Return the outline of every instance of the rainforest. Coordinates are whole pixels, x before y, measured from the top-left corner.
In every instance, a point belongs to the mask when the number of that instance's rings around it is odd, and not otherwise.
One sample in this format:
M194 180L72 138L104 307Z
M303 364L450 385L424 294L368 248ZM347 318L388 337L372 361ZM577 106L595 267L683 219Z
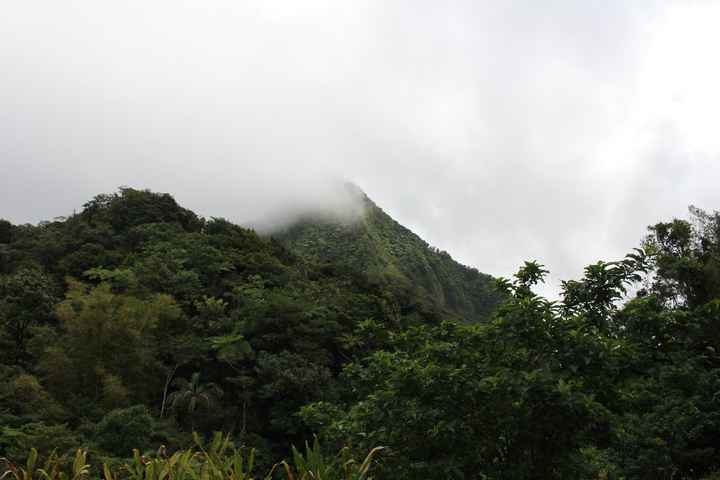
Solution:
M364 212L359 220L346 224L308 217L273 235L259 234L220 218L204 218L178 205L170 194L126 188L90 199L79 213L35 225L0 224L0 476L17 480L74 478L135 479L191 478L442 479L720 479L720 214L691 207L688 219L669 219L651 226L628 256L587 265L582 278L563 282L559 299L548 300L533 292L548 273L543 265L528 259L512 278L493 278L458 263L393 220L363 194Z

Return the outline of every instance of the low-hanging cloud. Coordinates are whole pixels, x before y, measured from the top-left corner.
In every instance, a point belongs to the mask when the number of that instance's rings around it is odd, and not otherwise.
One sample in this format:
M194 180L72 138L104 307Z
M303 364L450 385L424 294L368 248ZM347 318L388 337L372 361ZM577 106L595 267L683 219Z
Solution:
M3 6L0 21L0 216L16 222L33 222L69 213L96 194L125 185L173 193L180 202L204 215L226 217L242 223L279 223L307 210L351 208L355 204L336 186L347 179L358 184L381 206L440 248L487 273L508 276L524 259L537 258L552 269L552 282L578 274L585 263L621 255L639 242L646 224L683 213L688 203L712 209L720 204L720 144L715 129L720 103L720 69L714 60L720 7L717 2L539 2L319 1L93 1L43 2L32 0Z

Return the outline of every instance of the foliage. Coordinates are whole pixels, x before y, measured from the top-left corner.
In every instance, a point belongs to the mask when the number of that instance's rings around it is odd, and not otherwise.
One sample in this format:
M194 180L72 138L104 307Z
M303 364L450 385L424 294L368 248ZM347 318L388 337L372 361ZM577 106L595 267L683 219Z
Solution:
M363 215L355 221L342 221L324 218L314 218L304 219L282 232L276 234L279 239L301 255L315 261L326 262L336 267L343 267L364 274L369 282L376 282L402 299L402 308L407 312L421 316L438 309L455 318L473 322L485 321L502 298L492 287L492 277L455 262L448 253L432 247L415 234L395 221L361 192L356 192L358 203L363 204Z
M217 429L235 432L262 448L259 458L267 459L288 453L287 444L304 441L311 433L295 413L306 403L331 395L343 364L367 351L368 346L347 344L344 339L352 335L358 323L370 319L385 328L396 328L418 320L399 314L401 300L349 271L333 270L298 257L275 240L263 237L220 218L204 219L179 206L169 195L124 188L117 193L95 196L79 214L34 226L4 223L0 257L0 346L7 355L0 356L0 417L8 430L0 442L1 454L32 446L19 441L18 428L30 424L62 427L104 455L118 455L130 447L120 429L114 444L110 427L101 435L93 425L103 426L132 406L143 405L160 429L138 430L133 446L144 446L148 432L153 442L162 439L175 442L168 447L183 448L192 429L206 434Z
M698 304L698 288L679 280L679 270L669 270L671 249L659 251L646 241L647 250L639 249L619 262L600 262L587 268L582 280L564 282L561 302L550 302L535 295L531 289L547 272L536 262L527 262L513 280L498 280L499 287L510 297L488 324L467 326L450 323L416 326L401 332L392 332L383 349L344 367L347 395L337 403L320 402L304 407L301 416L327 438L364 448L372 444L386 444L390 448L382 472L402 478L440 477L445 478L697 478L719 469L717 452L720 411L717 405L720 375L717 298ZM713 220L684 240L689 245L702 245L703 251L714 251L718 239L702 232L715 231L719 217L704 215ZM699 272L711 272L717 258L680 248L673 254L700 257ZM623 303L630 288L647 278L650 287L638 290L638 297ZM669 298L667 284L677 288Z
M720 215L691 208L691 219L655 224L640 248L618 261L598 262L585 268L582 278L563 282L560 299L550 302L533 291L548 273L538 262L526 262L512 279L498 279L493 293L489 277L458 265L446 254L431 248L364 198L365 214L353 224L307 219L272 240L216 217L206 220L179 206L169 195L125 188L116 193L94 197L79 214L34 226L0 222L0 406L0 455L9 458L6 475L18 479L104 477L108 480L131 478L260 478L249 468L290 478L367 479L369 465L377 478L596 479L710 479L720 468ZM340 454L307 442L315 432ZM238 439L238 448L226 437L211 436L214 431L230 432ZM376 465L377 445L387 446Z
M139 446L143 447L148 446L153 429L153 419L146 407L142 405L137 405L129 408L113 410L106 414L98 424L95 439L102 449L115 456L121 456L132 450L133 447Z
M350 449L345 447L333 458L329 458L323 452L316 437L311 447L306 441L304 455L296 448L292 447L292 465L287 462L283 461L281 465L286 473L288 480L332 479L353 480L372 480L369 474L375 457L384 447L378 447L372 448L360 464L353 459Z
M200 379L200 372L192 373L191 380L179 379L175 382L178 384L179 389L171 394L168 399L172 408L177 409L184 409L188 416L192 419L194 415L199 408L211 408L214 404L217 398L222 397L222 391L219 386L213 383L202 383Z
M671 222L657 224L649 228L650 234L645 241L645 246L655 254L657 273L652 290L663 299L677 304L697 307L720 296L720 212L708 213L694 207L690 207L692 221L675 219Z
M28 359L27 344L32 332L32 327L49 321L54 306L57 301L52 283L42 271L36 268L21 268L12 274L5 277L0 277L0 341L8 345L4 350L10 354L16 363L24 364Z
M40 422L30 422L16 428L12 427L3 427L0 431L0 446L2 454L17 461L24 461L26 455L31 449L35 449L44 455L50 455L55 451L65 454L80 443L78 435L64 424L47 425Z
M25 465L17 465L4 458L0 460L6 463L7 468L0 478L8 477L12 480L80 480L87 477L89 473L89 466L86 462L87 456L87 451L80 449L77 450L73 461L67 471L64 471L64 459L53 452L40 467L38 451L36 449L32 449L29 454Z
M292 463L284 461L272 467L264 477L256 476L253 472L255 465L255 450L236 449L229 436L216 433L210 442L205 444L199 437L195 437L196 447L176 452L169 456L163 447L155 455L144 456L135 448L131 460L114 469L106 463L101 466L103 480L173 480L198 479L235 480L272 479L274 472L284 472L286 480L372 480L369 474L375 456L381 449L376 447L358 464L345 448L334 458L324 457L317 440L312 447L306 446L305 456L293 447ZM12 480L78 480L89 477L92 472L87 450L78 449L71 464L66 463L65 458L53 453L41 465L37 449L32 449L24 466L17 465L6 459L1 459L6 465L4 473L0 473L0 478L8 477Z

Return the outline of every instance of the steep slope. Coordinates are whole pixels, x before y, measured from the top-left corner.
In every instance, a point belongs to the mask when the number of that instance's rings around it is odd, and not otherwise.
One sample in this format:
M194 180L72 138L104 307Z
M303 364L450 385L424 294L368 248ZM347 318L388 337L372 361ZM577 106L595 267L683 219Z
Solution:
M145 450L163 443L170 448L186 446L194 430L206 435L217 429L236 433L235 438L262 447L267 458L283 458L288 444L301 444L311 433L296 414L303 405L332 397L337 389L337 377L347 363L382 347L388 333L437 324L444 318L421 298L375 283L343 267L306 261L277 242L219 218L205 219L177 204L171 195L122 187L117 193L98 195L71 217L37 225L16 225L0 221L0 457L23 457L31 446L50 446L98 445L102 455L125 456L132 446ZM183 394L211 384L212 401L201 402L195 410L183 401ZM122 426L137 418L144 433L123 433ZM120 437L132 440L132 445L111 441Z
M357 188L357 194L364 207L361 217L352 221L326 217L307 217L273 236L295 253L310 260L344 266L356 272L364 273L371 282L387 284L398 292L406 291L408 296L423 298L446 313L467 321L484 321L501 300L492 285L493 277L456 262L448 253L432 247L417 235L394 220Z

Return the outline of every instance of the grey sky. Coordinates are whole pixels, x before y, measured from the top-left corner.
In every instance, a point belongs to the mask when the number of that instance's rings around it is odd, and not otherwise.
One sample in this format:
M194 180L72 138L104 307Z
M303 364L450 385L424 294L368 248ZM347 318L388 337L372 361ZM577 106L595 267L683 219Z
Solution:
M0 11L0 214L15 222L35 222L72 212L94 195L124 185L173 193L182 204L205 215L225 216L241 223L275 217L288 210L341 202L330 180L352 179L391 215L463 262L495 275L510 275L524 259L537 258L553 271L552 283L578 274L587 262L618 257L638 243L649 223L684 214L688 204L720 209L719 64L716 51L720 41L720 2L704 1L414 1L369 0L285 1L21 1L3 2Z

